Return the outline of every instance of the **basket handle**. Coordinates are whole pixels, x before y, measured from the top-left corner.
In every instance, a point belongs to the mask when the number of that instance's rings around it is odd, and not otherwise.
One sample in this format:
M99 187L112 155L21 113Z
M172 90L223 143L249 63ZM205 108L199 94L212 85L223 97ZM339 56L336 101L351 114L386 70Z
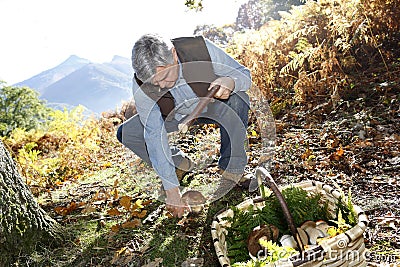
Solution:
M294 224L293 218L288 208L287 204L274 180L268 171L263 167L258 167L256 170L256 177L260 186L261 193L263 198L265 197L265 193L262 191L264 190L262 181L264 180L271 189L278 199L283 211L283 213L287 222L292 235L295 239L300 250L300 251L304 251L304 245L301 240L298 234L297 229Z

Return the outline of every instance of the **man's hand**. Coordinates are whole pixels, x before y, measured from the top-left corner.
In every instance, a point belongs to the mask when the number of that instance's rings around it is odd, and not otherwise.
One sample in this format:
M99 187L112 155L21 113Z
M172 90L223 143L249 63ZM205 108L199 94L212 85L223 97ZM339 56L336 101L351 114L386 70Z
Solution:
M179 187L174 187L174 188L167 190L166 191L166 207L169 212L175 217L181 218L185 212L185 211L189 211L190 213L190 208L187 203L183 202L180 194Z
M221 99L227 99L229 98L231 93L234 89L235 87L235 83L233 79L229 77L219 77L211 83L209 88L207 89L209 90L213 87L219 84L220 88L216 93L214 96L214 98Z

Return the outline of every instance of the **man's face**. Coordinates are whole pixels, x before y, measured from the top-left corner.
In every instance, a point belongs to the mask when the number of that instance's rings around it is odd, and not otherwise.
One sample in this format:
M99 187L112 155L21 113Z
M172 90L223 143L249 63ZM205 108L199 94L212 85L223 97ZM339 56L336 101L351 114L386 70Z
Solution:
M163 66L157 66L156 69L156 73L152 79L152 84L158 86L162 89L167 89L172 88L175 84L179 76L179 70L178 57L175 48L172 48L171 51L173 58L173 64L171 64Z
M169 65L156 67L156 73L152 79L152 83L157 86L158 86L163 89L167 89L172 88L175 84L178 78L179 74L179 65L174 63Z

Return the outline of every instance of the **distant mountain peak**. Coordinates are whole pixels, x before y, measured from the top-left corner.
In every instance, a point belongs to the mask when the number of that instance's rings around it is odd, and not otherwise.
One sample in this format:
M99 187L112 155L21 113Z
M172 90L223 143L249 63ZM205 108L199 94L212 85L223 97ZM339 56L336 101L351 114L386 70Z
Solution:
M85 63L84 64L90 63L92 62L88 60L77 56L76 55L72 55L68 57L65 61L60 64L61 65L72 65Z
M117 55L114 55L111 62L122 62L120 61L124 62L129 61L131 60L129 59L128 58Z
M18 84L18 86L27 86L36 90L40 93L40 97L47 100L47 103L57 103L58 107L61 103L70 107L79 105L83 105L92 111L99 114L104 111L112 110L131 97L131 85L132 69L130 59L119 56L114 56L112 62L102 63L95 63L75 55L70 55L64 62L53 68L42 72Z

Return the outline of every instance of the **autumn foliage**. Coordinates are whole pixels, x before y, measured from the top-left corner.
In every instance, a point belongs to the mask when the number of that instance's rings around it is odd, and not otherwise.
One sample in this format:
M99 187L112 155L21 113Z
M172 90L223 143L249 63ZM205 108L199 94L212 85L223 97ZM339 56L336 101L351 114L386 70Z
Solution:
M3 141L6 146L11 152L15 161L17 162L21 173L26 179L26 183L33 189L41 190L55 186L65 181L78 179L85 174L89 174L94 171L112 166L108 159L113 156L112 150L107 153L103 153L109 149L115 149L117 141L115 137L115 125L122 121L115 113L113 118L102 117L98 118L85 116L83 107L80 106L70 111L53 110L50 114L50 118L46 126L26 131L25 129L17 128L7 137Z
M382 67L388 72L391 67L388 62L396 61L399 56L399 49L400 9L398 1L392 0L361 1L357 0L345 1L319 0L317 1L307 1L304 5L292 7L291 12L280 12L282 19L278 21L270 21L258 30L237 34L233 43L230 47L230 52L252 71L254 83L273 101L272 106L276 113L286 104L303 104L307 103L306 108L322 102L330 101L333 105L341 96L345 92L357 86L357 77L363 74L365 70Z

